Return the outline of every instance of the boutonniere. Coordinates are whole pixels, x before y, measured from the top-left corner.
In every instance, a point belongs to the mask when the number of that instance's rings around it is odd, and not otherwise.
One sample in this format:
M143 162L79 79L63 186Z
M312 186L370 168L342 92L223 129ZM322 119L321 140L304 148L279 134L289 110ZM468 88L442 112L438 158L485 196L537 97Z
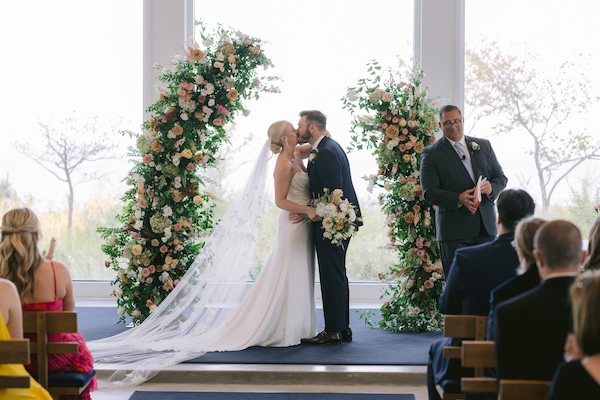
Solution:
M308 160L310 163L314 163L315 158L316 160L317 155L317 151L316 149L312 149L310 153L308 159Z
M472 151L476 151L480 150L481 147L480 146L478 143L473 141L473 143L472 141L470 145L472 150Z

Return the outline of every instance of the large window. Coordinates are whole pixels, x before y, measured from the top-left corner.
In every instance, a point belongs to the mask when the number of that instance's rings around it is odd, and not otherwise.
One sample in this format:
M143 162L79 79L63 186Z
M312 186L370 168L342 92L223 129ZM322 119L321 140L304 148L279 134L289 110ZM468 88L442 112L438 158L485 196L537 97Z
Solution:
M46 247L51 237L57 238L56 258L65 261L69 266L74 279L111 279L113 274L104 268L99 236L95 232L96 227L115 224L114 216L122 209L119 199L125 189L121 182L129 170L125 156L130 137L119 135L120 130L138 130L142 116L142 2L110 0L94 1L63 0L55 1L30 0L21 2L13 1L3 6L0 27L0 39L3 56L0 77L3 103L2 145L0 149L0 212L19 206L30 206L40 217L43 233L42 247ZM52 165L61 150L55 139L63 145L79 146L80 150L90 149L94 143L111 144L102 155L110 158L93 162L90 157L72 171L73 209L71 233L67 230L69 185L57 177L65 178L64 167ZM70 147L65 154L77 155L76 147Z
M511 0L493 4L474 0L466 0L465 54L465 130L477 136L490 138L509 179L509 187L523 187L535 196L538 211L550 217L568 218L578 224L585 235L594 216L592 206L600 200L599 183L597 171L598 161L585 161L569 171L578 162L561 162L598 151L600 144L596 119L600 109L597 98L600 94L600 47L592 43L600 32L597 21L600 6L596 1L576 0L567 3L557 0L540 3ZM580 150L580 144L587 150Z
M276 67L269 72L283 79L279 84L282 93L266 95L250 106L252 112L248 118L240 118L232 139L234 148L248 133L252 134L251 143L245 145L244 155L240 154L233 162L242 163L250 159L252 153L256 153L265 139L268 126L274 121L285 119L297 124L299 111L306 109L321 109L328 117L328 127L334 138L345 148L350 142L350 115L342 107L341 100L349 86L355 85L359 79L367 77L367 62L376 59L385 68L399 69L400 60L411 66L413 35L413 0L392 2L385 0L365 1L328 1L308 0L294 5L276 0L255 2L241 1L229 1L226 11L219 3L197 0L195 4L195 18L204 20L210 27L217 23L238 29L247 34L258 37L269 42L264 49ZM349 278L356 281L377 280L377 273L385 271L397 258L395 253L384 249L388 241L385 230L385 220L377 202L376 193L370 194L366 191L367 184L361 177L377 172L375 163L369 153L349 153L354 182L365 217L365 225L350 246L347 263ZM243 168L236 171L224 185L226 191L244 182ZM274 223L267 231L272 233L277 228ZM272 237L263 242L272 243Z

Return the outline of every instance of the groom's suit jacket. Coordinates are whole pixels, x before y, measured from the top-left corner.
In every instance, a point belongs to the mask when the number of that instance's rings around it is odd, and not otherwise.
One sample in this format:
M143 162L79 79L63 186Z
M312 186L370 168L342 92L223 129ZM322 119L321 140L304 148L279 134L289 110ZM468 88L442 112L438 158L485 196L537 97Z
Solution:
M325 136L318 145L317 153L313 160L308 162L308 170L310 181L309 185L311 198L315 199L323 195L323 189L327 188L332 191L335 189L342 189L344 198L348 199L349 202L355 206L355 210L357 217L361 216L360 208L351 177L351 173L349 163L346 154L340 145L334 140ZM361 226L363 222L357 221L357 227Z
M443 136L440 140L422 150L420 177L424 197L426 201L437 206L436 211L436 237L438 241L473 238L478 236L482 224L489 235L496 236L494 200L505 187L507 180L488 140L465 136L467 147L469 151L475 180L480 176L486 177L492 186L492 199L484 195L477 211L474 215L465 207L459 207L458 194L474 187L476 182L471 178L463 162L447 138ZM479 150L473 150L473 141L479 145Z
M350 239L344 240L344 246L338 246L331 244L329 240L324 240L322 236L323 231L321 222L314 222L312 226L312 232L317 254L325 321L325 331L330 332L339 332L349 327L349 291L345 265L346 253ZM331 190L342 189L344 198L354 205L357 217L361 216L360 206L352 183L349 163L346 154L338 143L330 138L324 137L318 145L316 156L309 158L308 173L310 182L309 187L311 198L315 199L323 195L323 189L327 188ZM362 225L362 221L357 219L356 226Z

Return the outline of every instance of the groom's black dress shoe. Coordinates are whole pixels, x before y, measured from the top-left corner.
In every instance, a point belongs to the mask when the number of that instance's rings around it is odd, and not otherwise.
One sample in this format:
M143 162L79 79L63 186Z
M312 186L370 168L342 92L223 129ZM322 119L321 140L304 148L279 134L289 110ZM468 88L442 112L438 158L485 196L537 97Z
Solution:
M325 331L323 331L311 338L301 339L301 344L313 345L332 344L340 344L342 341L342 337L340 332L329 333Z
M341 331L341 338L343 342L348 342L352 341L352 331L350 327L347 328Z

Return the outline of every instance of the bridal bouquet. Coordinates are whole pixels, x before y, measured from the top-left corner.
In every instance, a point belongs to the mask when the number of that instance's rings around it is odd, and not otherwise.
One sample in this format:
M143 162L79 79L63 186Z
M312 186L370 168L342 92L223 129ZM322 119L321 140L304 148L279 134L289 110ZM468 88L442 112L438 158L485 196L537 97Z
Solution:
M314 200L312 204L315 207L317 215L322 218L323 239L327 239L337 246L343 246L343 241L352 237L356 231L355 223L357 219L355 208L347 199L343 199L343 191L340 189L331 190L325 187L323 196Z

